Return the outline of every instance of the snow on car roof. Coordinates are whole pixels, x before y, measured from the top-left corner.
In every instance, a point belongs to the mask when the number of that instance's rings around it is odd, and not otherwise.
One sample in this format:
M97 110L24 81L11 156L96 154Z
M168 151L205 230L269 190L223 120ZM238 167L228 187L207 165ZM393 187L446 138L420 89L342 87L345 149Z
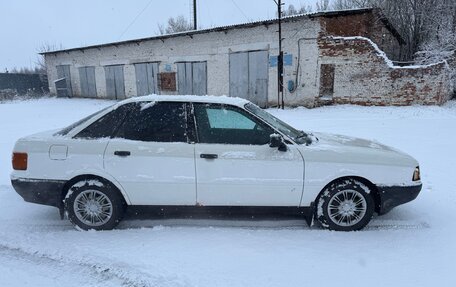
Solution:
M149 95L147 96L143 96L130 98L122 101L118 104L123 104L132 102L153 101L162 101L185 102L211 103L227 104L234 105L242 107L250 101L240 98L236 97L220 96L207 96L185 95Z

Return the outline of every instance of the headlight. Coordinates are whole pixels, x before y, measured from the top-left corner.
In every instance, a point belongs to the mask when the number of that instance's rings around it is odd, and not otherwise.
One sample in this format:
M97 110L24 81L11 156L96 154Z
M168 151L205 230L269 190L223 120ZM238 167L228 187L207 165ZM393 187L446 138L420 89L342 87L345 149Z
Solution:
M419 167L416 167L413 175L413 181L419 181L421 179L420 176L420 171Z

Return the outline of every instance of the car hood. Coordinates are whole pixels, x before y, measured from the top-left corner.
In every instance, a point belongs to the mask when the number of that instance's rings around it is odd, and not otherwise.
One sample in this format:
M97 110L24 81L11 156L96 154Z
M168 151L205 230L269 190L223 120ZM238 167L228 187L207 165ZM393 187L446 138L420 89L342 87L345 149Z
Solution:
M316 132L318 133L312 133L314 137L312 144L304 148L308 152L318 153L323 157L327 158L328 161L341 161L346 162L369 163L382 164L405 165L410 166L419 164L414 158L407 154L399 150L377 142L364 139L340 135Z
M403 153L393 148L375 141L341 135L325 133L313 133L317 139L316 144L323 146L331 146L336 148L339 147L354 147L374 149L386 151L396 152Z

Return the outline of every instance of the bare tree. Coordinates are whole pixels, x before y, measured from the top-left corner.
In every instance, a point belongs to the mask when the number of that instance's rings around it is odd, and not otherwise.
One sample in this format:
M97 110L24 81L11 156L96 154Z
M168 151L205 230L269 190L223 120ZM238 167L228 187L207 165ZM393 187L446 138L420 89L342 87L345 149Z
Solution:
M184 16L180 15L175 18L171 16L168 20L167 26L161 25L163 24L158 24L158 31L160 35L169 34L188 31L193 30L193 26Z
M31 68L25 67L19 68L15 67L10 70L12 71L7 71L7 73L20 74L39 74L41 73L41 69L38 67Z
M316 10L319 11L326 11L330 10L330 1L328 0L318 0L316 3Z
M333 0L331 6L334 10L342 10L353 9L358 8L369 7L371 6L373 1L371 0Z
M301 5L297 10L293 4L289 4L291 5L288 5L288 8L282 11L282 16L290 16L295 15L304 14L312 12L312 6L308 5L308 6Z
M432 11L428 11L425 28L423 27L425 37L419 44L417 55L418 59L425 62L436 61L448 58L456 51L456 5L448 0L442 0L434 2L434 8Z
M286 10L284 11L283 12L283 16L295 15L299 13L296 9L293 4L290 4Z
M283 16L290 16L295 15L308 13L312 12L312 7L310 6L305 6L303 5L298 9L297 10L293 4L291 4L283 11L282 12Z
M47 42L45 42L40 45L37 49L37 53L42 53L64 49L63 45L60 43L59 45L55 44L51 44ZM47 74L47 69L45 59L43 55L38 55L37 61L35 63L37 68L35 70L40 74Z
M337 10L370 7L376 7L381 8L383 12L405 40L406 45L402 47L401 54L402 60L411 60L418 59L422 62L426 59L429 61L434 60L447 54L455 49L456 15L456 6L453 0L333 0L332 8Z

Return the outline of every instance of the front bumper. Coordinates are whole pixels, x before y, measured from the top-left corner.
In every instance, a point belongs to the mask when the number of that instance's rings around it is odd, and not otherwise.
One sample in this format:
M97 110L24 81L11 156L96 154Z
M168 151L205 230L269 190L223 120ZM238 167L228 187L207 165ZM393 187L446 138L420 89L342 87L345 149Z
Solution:
M67 181L51 180L23 179L24 178L15 178L10 180L13 187L18 194L27 202L53 206L61 208L62 204L62 191L66 182Z
M388 213L392 209L397 206L411 201L417 197L420 192L422 188L422 184L417 185L409 186L377 186L379 193L379 204L377 212L381 215Z

